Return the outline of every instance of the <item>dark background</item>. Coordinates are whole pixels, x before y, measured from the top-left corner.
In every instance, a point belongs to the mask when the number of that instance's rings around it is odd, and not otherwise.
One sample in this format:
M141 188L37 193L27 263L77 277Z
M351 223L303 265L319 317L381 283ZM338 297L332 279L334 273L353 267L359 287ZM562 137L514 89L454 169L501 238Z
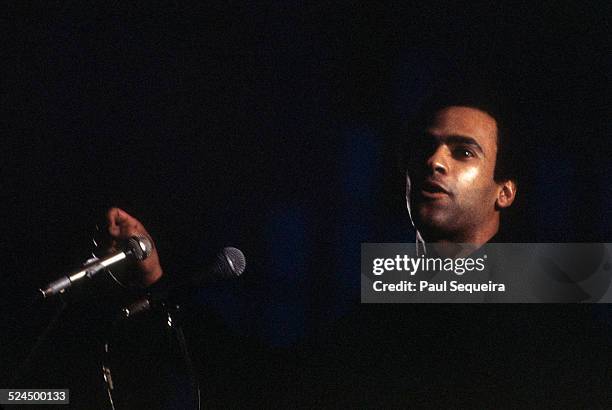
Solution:
M5 276L18 275L41 287L87 257L90 233L108 206L119 205L141 220L156 239L166 271L179 277L204 265L204 260L226 244L241 248L247 256L248 268L240 282L197 292L196 303L211 304L230 328L274 347L293 346L351 311L359 300L359 243L413 240L403 201L403 174L398 165L393 131L413 114L434 83L463 67L496 73L513 99L525 133L525 152L515 160L528 175L519 215L512 226L532 242L610 241L612 231L609 85L610 61L610 9L582 2L572 5L440 7L284 2L249 4L231 2L223 5L173 3L158 7L80 2L23 5L15 3L7 8L2 57L2 103L6 127L2 141L3 244L7 257L16 265Z

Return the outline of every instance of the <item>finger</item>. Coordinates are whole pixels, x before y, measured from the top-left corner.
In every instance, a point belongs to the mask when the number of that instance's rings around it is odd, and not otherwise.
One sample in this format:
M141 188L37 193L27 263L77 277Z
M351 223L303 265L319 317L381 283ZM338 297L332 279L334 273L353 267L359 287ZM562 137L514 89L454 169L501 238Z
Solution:
M118 208L111 208L107 211L106 215L107 229L109 234L112 235L115 233L116 228L118 233L118 228L116 224L116 216L115 216L118 210Z
M108 210L106 215L108 227L108 233L113 237L118 237L120 233L120 223L122 219L122 215L121 214L122 210L118 208L114 207Z
M141 234L146 234L146 231L140 222L135 218L123 210L115 207L110 209L107 211L108 231L112 237L124 239L130 236Z

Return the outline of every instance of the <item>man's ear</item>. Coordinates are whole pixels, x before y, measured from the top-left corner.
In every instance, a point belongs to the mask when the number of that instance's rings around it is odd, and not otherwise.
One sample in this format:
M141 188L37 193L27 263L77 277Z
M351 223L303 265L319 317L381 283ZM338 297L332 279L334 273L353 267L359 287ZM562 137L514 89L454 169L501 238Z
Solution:
M510 206L513 202L515 198L517 189L516 183L512 180L508 180L499 184L499 189L496 201L496 206L499 208L506 208Z

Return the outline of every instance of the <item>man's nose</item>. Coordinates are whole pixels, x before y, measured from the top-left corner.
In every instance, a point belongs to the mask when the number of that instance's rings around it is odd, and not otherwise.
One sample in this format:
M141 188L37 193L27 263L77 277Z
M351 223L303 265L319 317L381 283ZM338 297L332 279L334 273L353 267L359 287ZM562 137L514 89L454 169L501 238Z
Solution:
M449 167L448 154L446 148L443 146L438 146L428 159L426 164L428 169L433 173L440 172L438 173L447 174L449 171Z

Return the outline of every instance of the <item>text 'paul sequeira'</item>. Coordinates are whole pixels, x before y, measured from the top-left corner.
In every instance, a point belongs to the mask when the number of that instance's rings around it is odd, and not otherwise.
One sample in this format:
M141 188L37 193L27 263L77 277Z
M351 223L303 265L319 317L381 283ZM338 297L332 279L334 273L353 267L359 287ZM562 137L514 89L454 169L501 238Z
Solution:
M452 272L458 275L462 275L466 272L477 271L483 271L485 268L484 262L487 257L486 255L480 258L450 258L428 257L422 256L414 258L407 255L396 255L395 258L379 258L373 259L373 266L372 273L375 275L381 275L385 272L392 271L406 272L414 276L418 271L437 272L441 271Z

